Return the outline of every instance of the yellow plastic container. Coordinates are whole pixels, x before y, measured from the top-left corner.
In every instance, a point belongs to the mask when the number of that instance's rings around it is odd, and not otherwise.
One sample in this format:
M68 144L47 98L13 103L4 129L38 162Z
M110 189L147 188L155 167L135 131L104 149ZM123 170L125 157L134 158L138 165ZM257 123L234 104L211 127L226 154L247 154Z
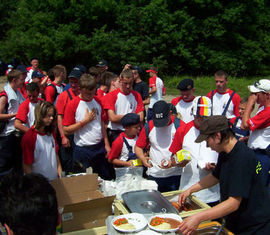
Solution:
M184 160L191 160L191 153L187 150L181 149L183 150L178 151L176 154L175 160L178 165L180 163Z
M134 166L142 166L142 161L138 158L134 160L132 160L133 167Z

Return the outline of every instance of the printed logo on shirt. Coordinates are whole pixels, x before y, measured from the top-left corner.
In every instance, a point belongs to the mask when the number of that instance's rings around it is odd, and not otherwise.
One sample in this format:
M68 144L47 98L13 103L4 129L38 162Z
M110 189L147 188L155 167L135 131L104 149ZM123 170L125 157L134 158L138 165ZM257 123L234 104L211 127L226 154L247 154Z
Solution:
M259 161L256 167L256 174L260 174L258 173L262 170L262 166L260 162Z

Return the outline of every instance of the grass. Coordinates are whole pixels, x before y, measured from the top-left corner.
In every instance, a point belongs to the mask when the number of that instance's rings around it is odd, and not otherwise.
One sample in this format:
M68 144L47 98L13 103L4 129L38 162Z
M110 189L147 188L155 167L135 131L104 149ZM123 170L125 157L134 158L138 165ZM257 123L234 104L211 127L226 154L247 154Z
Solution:
M212 77L198 77L185 76L181 77L167 77L163 78L164 80L165 85L166 89L166 93L172 95L179 96L179 90L176 88L178 84L182 79L189 78L193 79L194 83L195 91L195 95L206 95L207 93L215 88L214 78ZM246 97L249 95L248 85L250 85L262 78L263 77L243 77L241 78L229 78L229 82L228 82L227 86L233 90L234 90L239 94L241 98Z

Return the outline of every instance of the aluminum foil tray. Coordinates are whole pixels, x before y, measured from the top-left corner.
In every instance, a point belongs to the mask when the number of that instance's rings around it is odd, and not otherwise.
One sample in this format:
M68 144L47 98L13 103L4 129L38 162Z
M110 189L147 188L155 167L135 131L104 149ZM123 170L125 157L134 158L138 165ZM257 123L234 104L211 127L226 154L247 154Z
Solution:
M133 191L122 194L122 197L125 204L132 213L150 214L153 213L172 213L179 214L179 213L172 205L159 191L153 190L140 190L136 191Z

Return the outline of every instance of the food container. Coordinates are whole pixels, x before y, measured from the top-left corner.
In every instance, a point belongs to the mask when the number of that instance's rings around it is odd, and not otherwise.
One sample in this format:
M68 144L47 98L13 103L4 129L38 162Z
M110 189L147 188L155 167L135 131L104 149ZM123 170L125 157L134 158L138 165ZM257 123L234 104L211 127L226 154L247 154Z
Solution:
M178 212L169 201L165 198L163 196L159 191L153 190L139 190L137 191L133 191L122 194L122 197L125 204L129 211L133 213L147 214L156 213L173 213L178 214Z
M198 228L194 233L194 235L216 235L220 228L222 227L220 223L216 221L212 221L212 222L201 223ZM220 235L234 235L234 234L225 228L222 228L220 232Z
M173 156L175 160L176 163L178 164L185 160L189 160L190 162L191 158L191 153L187 150L181 149L183 150L181 150L176 153L177 154Z
M190 203L190 205L192 210L186 211L182 211L180 212L180 216L183 218L197 213L206 209L210 208L207 204L201 201L197 198L195 196L191 196L189 201L188 199L188 207ZM131 213L130 209L127 206L123 200L118 200L114 202L115 215L119 215L124 214ZM180 190L176 190L178 191L174 191L163 193L162 194L168 201L173 202L177 202L178 196L178 195L184 191ZM178 212L174 212L172 213L176 213Z

